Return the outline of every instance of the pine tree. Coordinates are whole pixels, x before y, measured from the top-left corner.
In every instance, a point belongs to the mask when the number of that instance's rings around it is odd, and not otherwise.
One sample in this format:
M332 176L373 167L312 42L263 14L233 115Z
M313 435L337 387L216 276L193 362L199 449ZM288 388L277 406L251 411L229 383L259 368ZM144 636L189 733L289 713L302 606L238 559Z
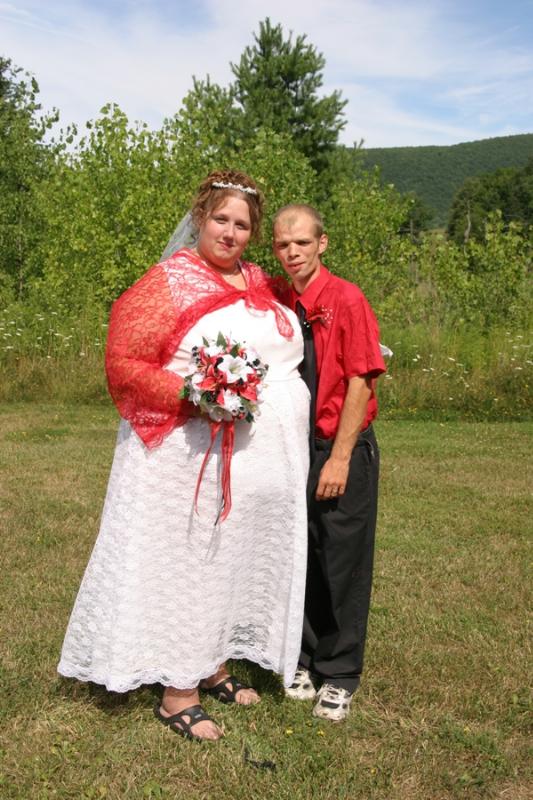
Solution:
M259 35L254 35L255 44L246 48L237 65L230 64L236 80L234 87L236 99L242 111L242 127L245 135L253 135L260 127L290 135L298 148L309 160L314 169L320 173L326 168L337 143L339 133L347 123L343 118L343 110L347 101L342 100L340 92L336 91L327 96L319 97L318 92L323 82L324 57L311 45L307 43L305 35L299 35L293 42L292 33L285 39L281 25L272 26L269 18L260 23Z

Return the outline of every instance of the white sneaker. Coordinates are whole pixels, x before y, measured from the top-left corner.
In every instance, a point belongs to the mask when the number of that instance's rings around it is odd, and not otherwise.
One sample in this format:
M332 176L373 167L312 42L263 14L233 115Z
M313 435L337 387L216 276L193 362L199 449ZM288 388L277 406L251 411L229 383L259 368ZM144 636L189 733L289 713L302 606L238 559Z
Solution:
M299 667L296 671L294 680L290 687L285 689L285 694L292 699L303 700L307 700L314 699L317 693L311 679L311 675L309 671L303 667Z
M320 688L317 694L318 700L313 709L313 716L323 719L335 722L340 722L346 719L348 715L352 698L352 694L345 689L325 683Z

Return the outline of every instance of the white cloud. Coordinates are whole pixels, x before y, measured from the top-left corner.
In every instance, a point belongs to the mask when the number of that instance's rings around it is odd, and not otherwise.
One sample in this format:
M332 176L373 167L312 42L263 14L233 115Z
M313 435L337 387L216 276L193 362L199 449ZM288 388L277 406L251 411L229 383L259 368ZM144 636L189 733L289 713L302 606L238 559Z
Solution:
M452 124L440 119L421 113L410 112L403 109L385 92L364 86L345 86L342 93L349 98L351 107L357 109L358 119L353 113L345 130L343 138L347 144L357 143L363 138L365 147L380 147L449 144L479 138L475 126Z
M157 128L165 116L173 114L192 85L192 75L211 78L224 86L232 79L229 63L237 61L267 13L274 24L281 22L285 33L303 34L325 57L324 92L341 89L349 104L346 110L348 122L342 138L347 144L364 137L367 146L448 143L497 134L505 129L533 130L533 56L528 48L511 43L512 26L491 33L463 23L456 4L435 0L387 0L378 4L367 0L294 0L269 0L268 10L260 0L206 0L200 3L131 0L107 5L85 2L21 0L17 5L0 1L0 35L7 44L4 54L35 74L40 84L43 106L60 108L63 123L93 119L106 102L117 102L131 119L142 119Z

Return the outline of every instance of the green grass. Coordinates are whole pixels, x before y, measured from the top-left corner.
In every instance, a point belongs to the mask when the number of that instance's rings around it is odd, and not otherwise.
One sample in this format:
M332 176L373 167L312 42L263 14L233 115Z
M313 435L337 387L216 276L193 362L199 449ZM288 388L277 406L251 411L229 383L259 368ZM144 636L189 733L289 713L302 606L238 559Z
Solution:
M5 799L172 798L232 800L306 800L312 798L347 800L443 800L447 798L531 798L528 727L529 716L527 615L530 604L529 582L531 517L527 480L533 424L507 422L499 424L382 421L377 427L382 453L382 474L374 591L365 674L348 722L338 727L311 719L310 706L285 700L277 678L249 664L236 665L239 676L253 681L263 694L261 705L247 709L222 706L209 697L204 705L225 728L226 737L216 745L189 743L167 731L151 715L156 692L149 686L123 697L58 677L55 670L67 619L97 531L118 421L109 405L40 405L19 403L0 407L0 515L2 552L0 794ZM275 761L275 771L258 769L244 760L246 749L252 759Z
M484 333L470 326L445 327L416 325L402 329L383 328L382 339L395 352L388 364L387 374L380 379L379 388L382 415L390 419L485 420L496 421L530 419L533 406L533 343L531 331L496 329Z
M388 363L388 372L379 382L381 417L388 419L483 420L531 420L533 376L533 341L530 330L496 329L484 332L469 326L447 327L417 325L401 329L383 325L382 340L392 348L394 356ZM78 326L71 325L72 320L62 319L57 315L28 314L10 319L11 314L0 314L0 402L27 401L77 403L108 403L104 369L104 345L107 325L98 318L81 320Z

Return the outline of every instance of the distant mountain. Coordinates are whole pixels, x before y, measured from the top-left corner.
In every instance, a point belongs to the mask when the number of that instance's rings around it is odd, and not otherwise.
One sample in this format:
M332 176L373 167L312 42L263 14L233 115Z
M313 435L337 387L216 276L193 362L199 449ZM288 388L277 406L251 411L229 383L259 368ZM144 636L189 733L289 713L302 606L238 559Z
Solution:
M448 146L431 146L364 149L357 151L366 170L376 165L380 167L383 183L393 183L400 192L415 192L435 213L431 224L435 226L445 226L453 195L467 177L494 171L502 167L523 167L533 154L533 133L487 139Z

